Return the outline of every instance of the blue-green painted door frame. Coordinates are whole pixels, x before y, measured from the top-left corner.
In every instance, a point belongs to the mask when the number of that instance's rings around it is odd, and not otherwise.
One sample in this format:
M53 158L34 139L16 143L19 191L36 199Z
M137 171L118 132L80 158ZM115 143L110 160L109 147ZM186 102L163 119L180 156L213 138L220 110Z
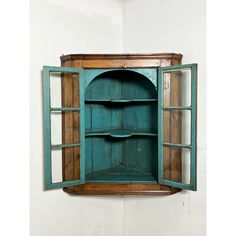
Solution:
M89 69L69 68L45 66L43 68L43 81L44 103L44 176L45 188L48 189L60 188L83 184L85 183L85 130L84 97L86 88L93 79L100 74L108 71L123 70L129 70L146 76L154 85L157 89L158 97L158 169L158 178L157 182L164 185L185 189L196 190L196 101L197 65L194 64L187 65L175 66L144 69ZM163 109L162 105L163 87L163 73L166 71L172 71L179 70L189 68L191 69L191 107L174 107L164 108L166 109L191 110L191 145L174 144L170 144L170 146L190 148L191 152L191 171L190 184L186 184L163 179L163 163L164 159L163 154L163 130ZM50 100L50 72L59 72L78 73L79 75L80 91L78 91L80 95L80 107L70 108L62 107L64 108L52 108ZM51 162L51 149L56 148L72 147L75 146L81 146L80 167L80 180L66 181L58 183L52 183ZM80 135L81 139L80 143L71 144L51 145L51 121L50 116L52 111L80 111Z
M75 68L65 68L61 67L43 66L43 109L44 113L43 115L44 121L43 119L44 125L44 185L45 189L53 189L66 187L71 186L85 184L85 138L84 115L84 90L83 69ZM51 107L50 84L50 72L69 73L75 73L79 74L79 85L80 91L78 91L80 95L80 107L71 108L71 107L65 108L67 107L60 108L56 107L56 108ZM52 159L51 161L52 155L51 156L52 149L59 149L67 147L73 147L76 146L80 146L81 150L80 159L80 179L78 180L67 181L55 183L52 183L52 171L51 167ZM52 145L51 142L51 111L80 111L80 142L81 143Z
M183 65L163 67L158 68L158 181L160 184L178 188L192 190L196 191L197 178L196 173L196 149L197 143L196 136L197 132L196 128L197 116L196 111L197 113L197 64L186 64L188 65ZM186 106L174 107L163 107L163 80L164 76L163 76L165 72L172 72L184 70L185 69L191 69L191 105L187 107ZM164 130L163 113L164 110L191 110L191 145L175 144L164 144L163 133ZM169 180L164 179L164 157L163 148L164 146L186 148L190 149L190 183L186 184L182 182L177 182Z

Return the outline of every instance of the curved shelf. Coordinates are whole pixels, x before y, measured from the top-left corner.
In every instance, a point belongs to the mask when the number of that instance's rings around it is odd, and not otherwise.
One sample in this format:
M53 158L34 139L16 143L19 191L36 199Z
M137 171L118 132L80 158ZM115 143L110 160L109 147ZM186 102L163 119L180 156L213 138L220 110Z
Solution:
M156 99L85 99L85 103L142 103L151 102L155 102L158 100Z
M85 136L87 137L96 136L108 136L116 138L127 138L133 136L157 136L157 134L155 133L148 132L144 130L140 130L124 129L113 129L109 130L93 131L89 131L85 132Z

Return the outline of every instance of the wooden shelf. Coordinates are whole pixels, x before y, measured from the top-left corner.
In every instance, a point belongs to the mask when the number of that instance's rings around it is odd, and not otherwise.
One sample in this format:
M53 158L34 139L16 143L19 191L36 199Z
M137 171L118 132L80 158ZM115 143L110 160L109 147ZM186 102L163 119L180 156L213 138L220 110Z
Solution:
M87 99L86 98L85 103L114 103L118 104L125 103L123 104L132 103L146 103L155 102L158 100L156 99Z
M97 136L108 136L116 138L127 138L133 136L157 136L157 134L155 133L148 132L144 130L140 130L124 129L110 129L110 130L92 131L86 131L85 134L86 137Z

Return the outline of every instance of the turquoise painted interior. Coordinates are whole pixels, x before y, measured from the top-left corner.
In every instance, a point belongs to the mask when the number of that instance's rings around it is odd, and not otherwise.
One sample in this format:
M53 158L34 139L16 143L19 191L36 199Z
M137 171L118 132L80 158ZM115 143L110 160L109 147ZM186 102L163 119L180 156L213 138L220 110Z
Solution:
M108 71L97 76L89 85L86 90L85 97L85 128L86 135L85 142L86 146L85 150L86 182L134 182L157 181L157 91L153 83L146 77L134 71L121 70L115 71Z

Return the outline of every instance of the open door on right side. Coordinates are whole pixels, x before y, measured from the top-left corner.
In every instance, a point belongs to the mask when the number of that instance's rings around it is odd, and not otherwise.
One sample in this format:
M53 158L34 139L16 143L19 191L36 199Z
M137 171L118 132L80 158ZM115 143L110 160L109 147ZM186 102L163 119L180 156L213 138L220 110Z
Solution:
M196 130L197 92L197 64L190 64L184 65L162 67L158 68L158 182L163 185L196 191L196 140L197 135Z

